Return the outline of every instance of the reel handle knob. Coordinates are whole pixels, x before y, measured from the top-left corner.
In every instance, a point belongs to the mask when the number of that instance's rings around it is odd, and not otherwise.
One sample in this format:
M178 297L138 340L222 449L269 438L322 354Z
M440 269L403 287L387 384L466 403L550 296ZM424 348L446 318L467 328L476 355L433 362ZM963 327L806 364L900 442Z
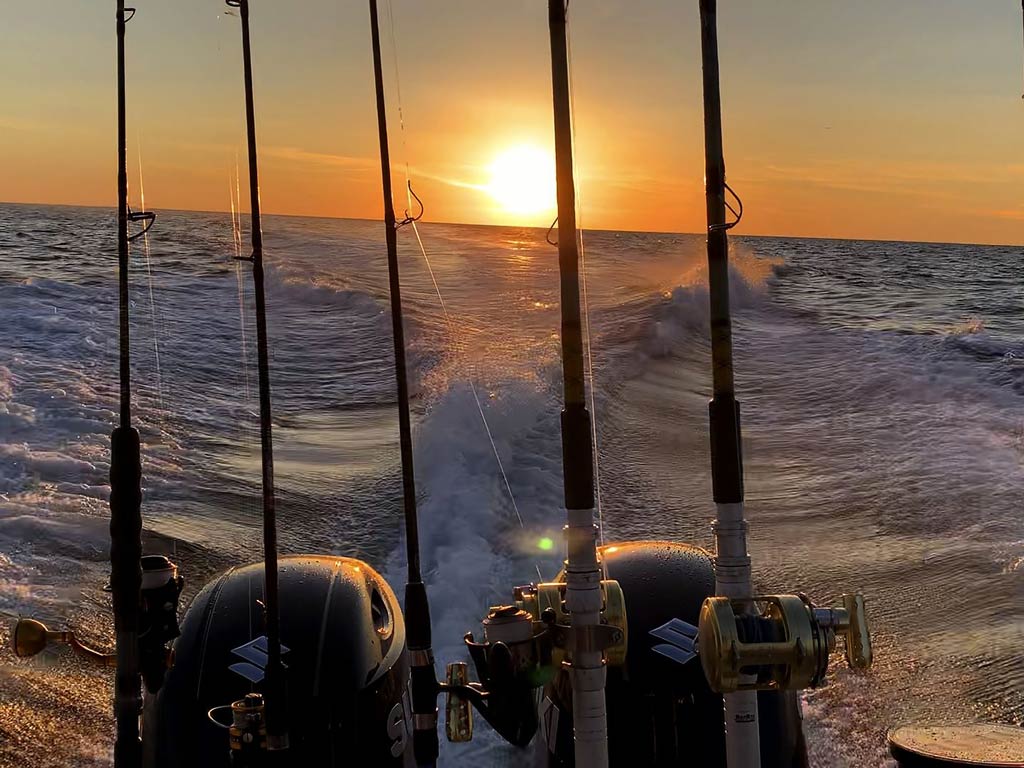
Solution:
M867 669L872 663L873 653L870 635L865 610L865 601L862 594L843 594L842 598L844 608L848 615L848 623L843 632L845 641L845 655L848 665L854 669Z
M40 621L29 618L20 618L13 627L11 633L11 640L12 650L17 658L28 658L38 655L48 646L52 644L69 644L68 637L69 633L60 631L51 631Z
M844 653L848 666L853 669L863 670L869 668L872 662L872 647L865 609L865 600L862 594L846 593L842 595L842 607L828 608L815 608L806 596L800 595L812 612L814 622L828 633L830 638L830 650L834 645L834 636L842 636L844 640Z
M467 686L469 682L468 665L463 662L454 662L447 665L446 674L446 680L448 688L446 695L446 735L449 742L458 743L471 741L473 734L473 722L471 702L452 689Z

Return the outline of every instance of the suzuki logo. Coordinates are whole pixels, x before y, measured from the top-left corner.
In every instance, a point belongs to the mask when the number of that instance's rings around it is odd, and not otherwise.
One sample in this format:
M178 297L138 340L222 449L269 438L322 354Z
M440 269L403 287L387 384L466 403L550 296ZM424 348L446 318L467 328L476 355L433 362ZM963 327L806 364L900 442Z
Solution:
M268 642L266 636L260 636L254 640L231 651L232 654L245 660L230 665L229 669L255 684L263 680L268 660ZM282 644L281 649L282 656L290 650Z
M650 635L666 642L653 646L653 651L680 664L684 665L696 657L699 652L697 646L698 627L678 619L673 619L665 624L649 632Z

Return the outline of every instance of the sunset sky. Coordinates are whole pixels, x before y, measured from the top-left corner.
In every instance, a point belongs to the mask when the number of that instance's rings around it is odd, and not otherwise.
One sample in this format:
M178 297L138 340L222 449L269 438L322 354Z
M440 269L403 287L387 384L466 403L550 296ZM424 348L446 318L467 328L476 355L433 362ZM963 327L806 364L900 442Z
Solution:
M728 178L747 206L741 233L864 238L1013 243L1024 241L1024 115L1020 2L1012 0L721 0L719 26ZM509 151L548 157L553 144L546 4L540 0L393 0L405 132L400 131L387 0L381 0L393 161L400 190L407 161L430 220L548 226L553 211L519 206L505 197L508 169L491 178L495 161ZM697 0L573 0L570 13L583 227L697 232L703 228L700 60ZM251 0L256 98L264 206L271 213L374 218L381 212L367 4L358 0ZM113 205L115 199L114 0L53 0L45 4L5 2L0 30L0 195L2 201ZM140 150L149 207L218 210L229 208L228 186L238 158L245 183L241 67L238 23L218 0L135 0L140 12L128 27L129 154L134 198Z

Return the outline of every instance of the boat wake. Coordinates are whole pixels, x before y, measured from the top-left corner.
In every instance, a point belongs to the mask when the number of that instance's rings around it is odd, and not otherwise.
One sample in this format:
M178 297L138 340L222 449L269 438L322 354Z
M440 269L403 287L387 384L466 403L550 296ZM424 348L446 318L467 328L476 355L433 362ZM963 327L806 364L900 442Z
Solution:
M865 593L877 643L877 666L867 677L843 672L805 701L809 735L818 766L881 766L881 733L899 719L1024 721L1024 674L1019 666L1024 540L1018 497L1024 481L1024 331L1010 286L1017 258L1009 249L987 249L986 262L1005 283L976 285L976 248L740 238L732 284L738 392L742 401L751 550L759 587L800 589L825 601L836 583ZM540 230L424 225L434 268L454 324L445 323L413 242L400 243L408 321L424 573L431 599L437 665L464 658L462 636L517 583L555 575L563 555L556 262ZM108 211L0 206L0 303L7 332L0 341L0 612L72 620L100 643L111 631L102 587L107 578L109 437L116 400L115 294L109 287ZM405 578L393 374L384 262L378 223L274 218L267 223L268 285L282 551L356 555L379 567L400 595ZM192 589L225 564L258 560L259 459L251 358L245 367L228 215L167 213L151 241L162 381L157 388L151 323L133 328L137 414L144 445L146 522L154 541L177 553ZM711 544L707 440L708 332L700 237L627 233L587 233L605 539L663 538ZM101 694L61 714L82 740L48 755L6 715L0 716L0 742L38 750L38 765L103 764L95 749L108 738L107 700ZM18 663L0 658L0 680L26 713L67 700L84 679ZM499 745L482 725L473 744L444 747L446 764L522 765L522 755ZM523 525L519 525L468 382L475 383ZM90 259L51 260L70 221ZM895 260L909 277L889 283L885 265ZM148 315L148 286L138 285L134 298Z

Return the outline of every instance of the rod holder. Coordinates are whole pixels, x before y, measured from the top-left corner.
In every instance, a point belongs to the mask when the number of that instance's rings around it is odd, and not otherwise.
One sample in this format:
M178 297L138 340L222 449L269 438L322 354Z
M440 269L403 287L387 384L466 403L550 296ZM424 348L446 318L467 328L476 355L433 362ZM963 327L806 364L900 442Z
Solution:
M571 627L571 618L566 609L565 598L566 583L561 581L514 587L513 594L516 606L531 615L535 622L544 622L557 628L553 631L554 646L552 653L552 661L557 667L565 658L565 650L559 642L560 634L558 629ZM628 631L625 601L622 589L616 580L606 579L601 582L602 605L601 612L602 627L609 628L605 631L611 644L604 649L606 663L610 666L621 666L625 663L628 646Z
M830 653L835 648L837 636L843 636L846 662L852 669L867 669L872 663L872 648L864 607L864 597L858 594L844 594L841 607L817 609L805 595L775 595L759 596L748 600L713 597L705 600L700 613L698 640L699 656L710 687L721 694L747 690L796 690L821 686L827 673Z

